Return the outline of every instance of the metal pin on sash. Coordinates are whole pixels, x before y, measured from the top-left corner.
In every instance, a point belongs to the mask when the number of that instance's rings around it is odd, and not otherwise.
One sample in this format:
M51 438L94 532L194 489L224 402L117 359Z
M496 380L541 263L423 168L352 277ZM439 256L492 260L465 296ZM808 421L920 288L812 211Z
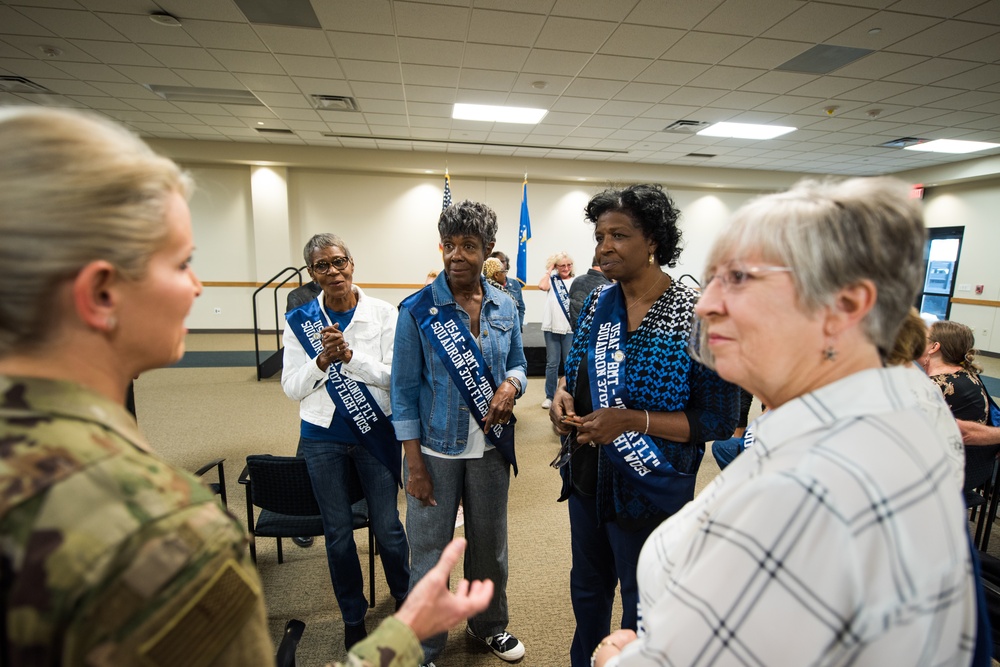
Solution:
M620 349L614 351L613 356L614 361L620 363L625 360L625 353Z
M438 309L435 307L431 307L428 312L429 312L430 315L434 315L438 314Z

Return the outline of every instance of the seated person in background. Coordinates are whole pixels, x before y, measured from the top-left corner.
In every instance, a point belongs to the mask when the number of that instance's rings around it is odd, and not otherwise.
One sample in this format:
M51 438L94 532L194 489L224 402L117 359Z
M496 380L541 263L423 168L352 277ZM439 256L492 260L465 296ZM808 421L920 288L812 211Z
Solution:
M498 259L503 262L505 282L500 283L514 299L517 305L517 309L520 327L523 333L524 326L525 308L522 291L523 284L515 277L509 276L510 264L509 259L506 254L500 251L494 251L489 257Z
M575 329L583 306L586 299L594 289L610 283L601 270L599 258L596 254L592 260L591 267L586 274L576 277L569 289L570 307L570 323Z
M920 362L932 381L938 385L955 418L986 424L989 418L989 407L985 390L978 378L981 368L975 362L974 336L969 326L951 321L937 321L932 324L928 332L925 352Z

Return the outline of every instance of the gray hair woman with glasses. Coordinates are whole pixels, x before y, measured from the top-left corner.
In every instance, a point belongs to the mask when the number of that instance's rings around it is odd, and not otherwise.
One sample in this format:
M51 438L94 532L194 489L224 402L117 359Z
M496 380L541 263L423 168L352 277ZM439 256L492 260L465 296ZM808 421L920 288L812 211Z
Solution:
M354 261L344 241L334 234L318 234L306 243L303 253L310 275L322 290L316 298L286 313L282 386L287 396L300 402L300 430L299 453L305 458L323 521L330 577L345 625L345 649L366 637L365 617L368 607L353 532L353 515L348 490L352 466L357 470L369 509L369 514L390 592L399 608L409 589L409 547L396 507L401 467L401 447L391 428L389 390L397 311L393 305L367 295L353 283Z
M621 630L608 636L593 654L598 667L676 664L847 665L970 665L977 630L976 593L965 512L953 472L961 457L961 438L936 388L913 366L885 368L882 361L920 288L925 234L920 207L902 182L881 178L829 183L803 182L785 193L764 196L741 209L710 251L706 280L696 310L701 329L693 351L724 378L758 395L770 410L752 424L756 443L722 472L697 498L653 532L640 554L638 572L644 634Z

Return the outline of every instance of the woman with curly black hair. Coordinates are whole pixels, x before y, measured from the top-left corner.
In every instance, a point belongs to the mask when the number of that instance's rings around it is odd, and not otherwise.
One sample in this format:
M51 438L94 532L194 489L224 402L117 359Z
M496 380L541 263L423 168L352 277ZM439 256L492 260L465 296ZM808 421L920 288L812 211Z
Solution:
M621 628L637 628L636 566L640 549L653 528L693 498L696 473L705 451L705 441L729 437L736 424L738 390L692 359L687 350L697 292L672 279L660 266L675 266L680 253L679 212L660 185L635 185L619 190L608 190L595 196L586 207L586 218L595 225L596 254L603 274L615 283L594 290L585 302L566 363L566 376L553 401L549 416L563 439L563 450L553 465L561 468L563 488L560 500L568 500L572 545L571 597L577 625L570 653L573 667L589 666L592 651L609 632L615 587L620 583L623 609Z

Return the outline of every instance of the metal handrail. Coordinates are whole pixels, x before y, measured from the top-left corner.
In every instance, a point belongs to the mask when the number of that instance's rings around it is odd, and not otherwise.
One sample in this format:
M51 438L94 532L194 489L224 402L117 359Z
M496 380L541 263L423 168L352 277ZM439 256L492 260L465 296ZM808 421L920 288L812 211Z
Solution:
M256 366L257 370L257 381L261 380L263 376L263 365L274 356L262 363L260 352L260 340L261 330L258 324L257 307L257 297L260 292L269 287L284 275L289 274L284 279L274 287L274 324L276 339L276 354L281 353L281 329L278 318L278 304L277 300L278 290L295 277L298 277L299 286L302 286L302 269L289 266L281 270L253 292L252 299Z

